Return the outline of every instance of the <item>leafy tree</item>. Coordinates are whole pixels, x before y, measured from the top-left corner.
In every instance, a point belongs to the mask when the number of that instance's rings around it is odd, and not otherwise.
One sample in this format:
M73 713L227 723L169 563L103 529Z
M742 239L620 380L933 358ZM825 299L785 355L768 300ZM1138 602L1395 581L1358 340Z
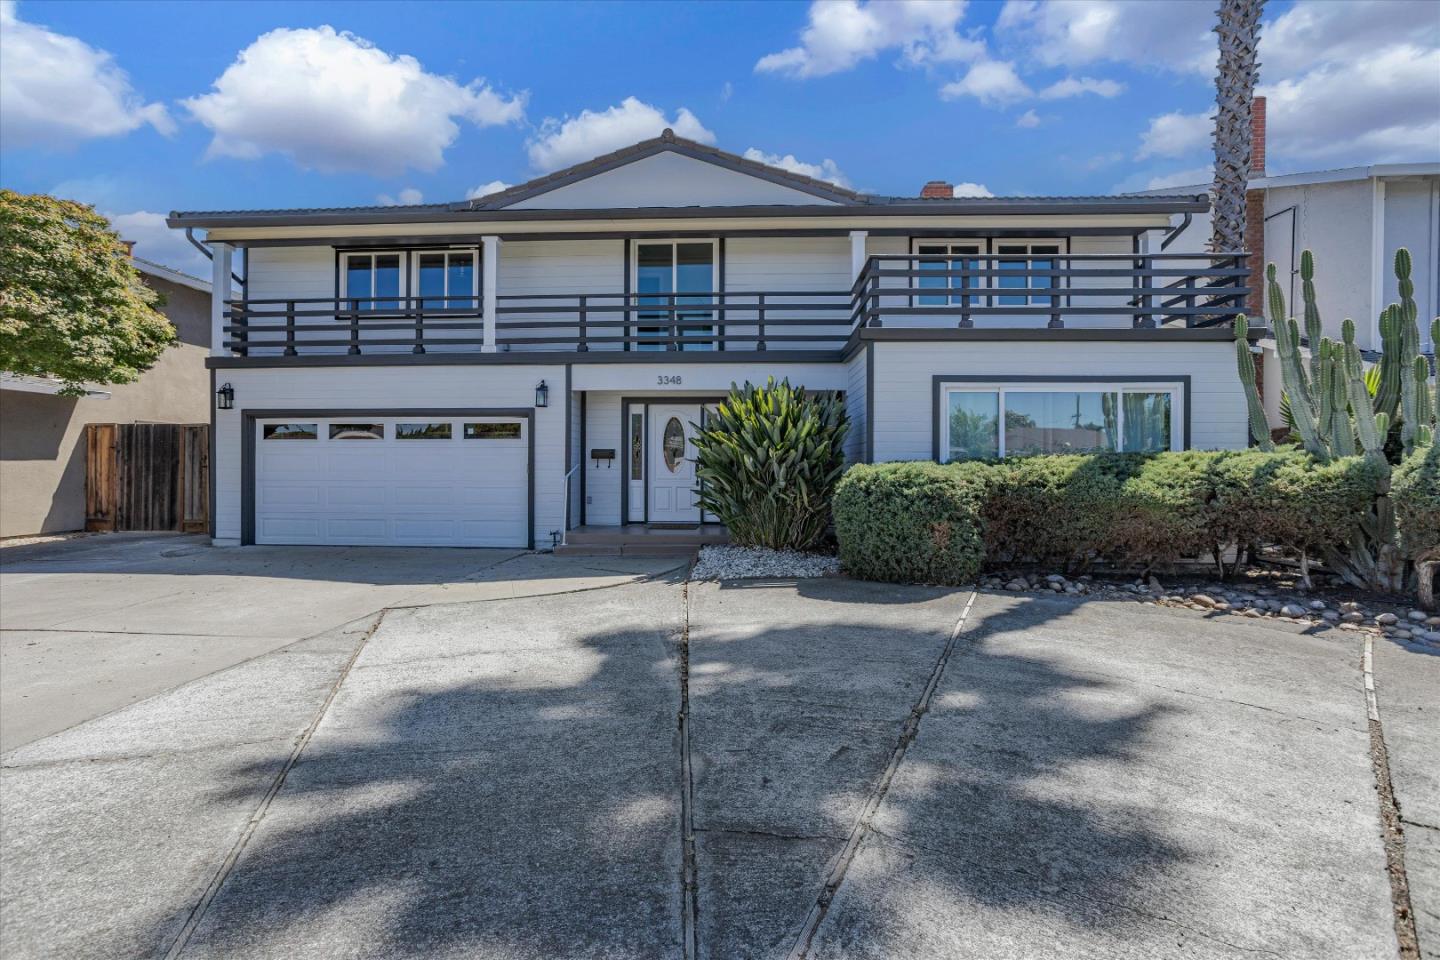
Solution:
M132 382L154 364L175 338L174 327L158 309L164 299L141 281L120 238L92 207L39 194L27 195L0 188L0 369L17 374L52 377L62 381L61 395L84 396L84 383L117 384Z

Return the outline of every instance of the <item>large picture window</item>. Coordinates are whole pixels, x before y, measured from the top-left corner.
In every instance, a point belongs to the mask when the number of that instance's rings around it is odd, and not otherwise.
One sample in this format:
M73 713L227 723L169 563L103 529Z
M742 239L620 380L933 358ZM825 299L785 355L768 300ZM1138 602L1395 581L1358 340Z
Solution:
M476 309L478 288L477 284L476 255L474 251L422 251L416 253L415 280L417 295L422 298L422 307L427 310L446 309Z
M1178 449L1176 424L1180 409L1180 389L1174 384L1060 384L947 386L942 397L941 454L944 461L1051 453L1126 452L1156 452Z

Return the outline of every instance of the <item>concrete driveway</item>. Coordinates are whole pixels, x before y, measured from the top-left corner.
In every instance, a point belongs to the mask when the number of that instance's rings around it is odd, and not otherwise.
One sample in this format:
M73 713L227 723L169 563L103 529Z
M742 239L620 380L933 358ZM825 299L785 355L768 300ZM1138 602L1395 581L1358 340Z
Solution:
M280 648L388 606L456 599L486 599L613 585L675 564L608 557L558 566L548 558L516 550L278 547L212 548L205 537L150 534L101 536L0 549L0 750L8 750L231 665Z
M1304 636L1284 626L1199 618L1187 611L823 580L794 583L685 584L675 575L585 592L390 609L246 661L4 755L0 781L0 936L8 957L1239 957L1397 957L1398 948L1372 768L1359 643L1355 635ZM1397 794L1423 789L1434 722L1395 710L1411 742L1395 765ZM1438 659L1389 648L1416 689Z

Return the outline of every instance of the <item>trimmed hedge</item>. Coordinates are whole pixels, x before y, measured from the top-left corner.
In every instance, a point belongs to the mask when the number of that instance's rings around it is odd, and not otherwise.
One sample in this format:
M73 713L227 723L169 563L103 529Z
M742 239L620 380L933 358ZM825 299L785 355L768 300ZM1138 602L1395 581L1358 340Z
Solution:
M1392 474L1391 497L1395 509L1401 551L1408 558L1417 559L1440 551L1440 443L1416 450L1397 467Z
M935 463L920 462L853 466L839 482L832 505L842 567L857 577L878 581L956 584L970 581L978 571L984 551L979 526L979 509L983 496L983 485Z
M1076 569L1098 560L1147 570L1186 557L1218 555L1226 546L1266 543L1311 550L1342 541L1369 508L1381 477L1374 465L1359 456L1321 465L1302 450L1238 451L1034 456L995 462L898 463L852 467L837 489L834 511L842 565L854 575L871 579L955 583L971 579L981 563L1036 562ZM970 530L981 540L981 555L967 545Z

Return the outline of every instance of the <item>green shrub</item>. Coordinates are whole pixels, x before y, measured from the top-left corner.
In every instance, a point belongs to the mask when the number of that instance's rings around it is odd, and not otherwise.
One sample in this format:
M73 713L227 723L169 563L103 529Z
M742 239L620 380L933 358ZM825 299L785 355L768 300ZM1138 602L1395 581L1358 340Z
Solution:
M1392 475L1391 497L1396 513L1400 549L1407 558L1418 559L1440 552L1440 442L1427 447L1419 448L1401 462Z
M740 545L802 550L813 547L826 534L830 521L830 504L834 488L844 470L843 441L849 427L843 404L837 393L806 394L803 388L770 379L764 387L732 385L731 393L695 436L700 505L727 525L732 541Z
M964 472L927 462L853 466L844 476L835 492L834 517L842 567L853 576L879 581L957 584L971 581L979 569L983 553L979 514L987 477L976 464Z
M978 561L993 565L1030 561L1079 569L1097 560L1145 570L1188 557L1221 557L1227 548L1263 543L1308 550L1341 543L1368 512L1381 478L1378 465L1361 456L1320 464L1301 449L1238 451L1033 456L990 462L888 464L853 468L837 489L836 524L843 566L856 575L877 579L956 583L971 577ZM1409 496L1410 514L1417 518L1416 539L1434 545L1440 513L1433 465L1427 481L1416 482L1429 496ZM958 523L982 536L982 558L950 538Z

